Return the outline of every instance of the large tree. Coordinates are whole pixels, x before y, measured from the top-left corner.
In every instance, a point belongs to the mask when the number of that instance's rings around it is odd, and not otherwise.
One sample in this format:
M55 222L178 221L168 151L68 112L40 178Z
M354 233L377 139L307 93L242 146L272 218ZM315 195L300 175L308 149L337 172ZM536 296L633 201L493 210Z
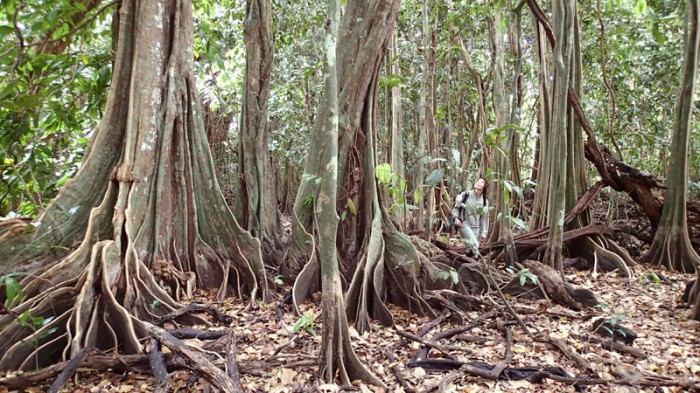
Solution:
M375 175L375 152L377 112L377 92L382 59L394 28L399 4L397 0L360 0L347 3L340 29L337 51L339 122L338 151L338 206L349 211L340 226L336 243L343 272L351 280L346 297L348 320L355 321L358 331L368 330L371 316L387 326L393 321L385 302L392 302L415 312L432 315L433 311L419 294L421 287L422 263L427 261L415 248L408 237L397 230L382 207ZM319 262L314 253L312 232L319 230L311 220L309 203L318 200L317 180L327 170L316 150L311 150L305 169L305 175L296 198L292 242L286 258L286 269L304 266L294 285L294 300L298 303L319 287ZM319 132L313 132L312 149L324 145ZM323 119L329 115L323 110L316 118Z
M365 368L355 354L351 346L340 275L337 249L335 244L339 219L336 211L338 176L338 83L336 63L336 47L340 17L340 5L338 0L328 0L328 15L325 25L326 30L324 40L325 59L324 64L324 92L321 111L328 115L318 119L323 124L317 129L325 142L321 148L321 159L326 169L322 177L317 200L315 204L315 221L318 226L315 238L318 244L322 279L322 303L323 329L321 359L321 378L331 384L337 377L346 385L358 378L379 385L383 384Z
M147 335L148 322L179 307L180 300L191 295L193 287L216 288L220 297L231 294L251 298L267 295L267 289L259 242L240 228L223 199L214 172L193 75L193 22L191 1L155 0L144 1L126 0L121 3L116 27L116 54L112 82L104 117L97 128L80 170L44 212L32 223L14 220L0 223L0 255L15 256L3 261L2 272L22 270L28 273L21 282L26 300L9 304L10 313L0 317L0 325L5 327L0 336L0 369L31 368L37 359L40 366L72 355L87 347L136 353L142 350L142 338ZM14 317L25 312L49 322L34 332ZM65 248L72 250L59 257L53 251Z
M670 270L685 272L692 272L697 269L700 259L690 243L687 225L687 214L686 205L688 194L688 178L690 126L692 117L700 41L699 22L699 6L697 0L689 0L688 5L686 50L682 70L682 79L677 100L671 147L670 161L667 172L667 190L664 196L664 203L660 221L651 247L644 259L649 262L665 267ZM696 319L700 319L700 286L697 279L692 297L696 304L693 314Z

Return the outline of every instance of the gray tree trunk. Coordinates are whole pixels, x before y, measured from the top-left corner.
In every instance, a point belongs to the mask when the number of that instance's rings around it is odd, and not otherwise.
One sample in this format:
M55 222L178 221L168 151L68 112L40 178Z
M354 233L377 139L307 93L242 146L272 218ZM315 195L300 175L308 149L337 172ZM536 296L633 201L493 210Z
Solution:
M563 242L563 223L566 195L566 174L561 172L561 164L567 162L567 96L569 81L569 72L571 61L574 31L573 0L553 0L553 16L556 41L553 53L554 75L554 87L552 113L552 127L547 150L543 151L544 155L539 158L547 161L546 166L549 173L549 183L543 186L548 187L547 212L547 221L549 228L548 245L544 260L547 265L560 270Z

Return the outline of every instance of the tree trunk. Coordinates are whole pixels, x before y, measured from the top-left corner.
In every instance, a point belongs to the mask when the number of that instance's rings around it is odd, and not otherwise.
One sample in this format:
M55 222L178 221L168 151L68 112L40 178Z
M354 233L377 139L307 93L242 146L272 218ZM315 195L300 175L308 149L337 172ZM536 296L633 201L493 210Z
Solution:
M494 80L493 103L496 121L495 126L497 132L504 136L498 146L494 146L493 172L497 177L493 182L492 192L490 196L494 210L490 213L492 218L489 239L492 243L502 238L505 245L504 249L505 263L509 266L513 265L517 260L513 239L510 218L510 197L506 189L506 182L510 182L509 158L506 154L511 151L510 146L512 141L514 124L508 125L509 119L509 111L505 88L504 61L504 55L505 49L502 34L497 33L496 29L500 26L503 15L503 11L500 7L496 12L493 22L489 24L489 35L492 47L493 57L492 61ZM515 90L510 93L516 95ZM500 220L495 219L500 216Z
M337 54L339 86L339 180L338 206L344 207L351 205L361 210L361 187L363 176L371 176L374 180L374 168L370 174L363 174L361 170L366 142L366 135L360 129L360 125L372 109L365 100L373 101L378 81L378 74L389 37L394 29L399 0L348 1L340 28ZM313 251L309 245L312 223L310 205L316 198L316 179L326 171L317 155L312 152L307 160L299 189L295 200L291 244L287 252L282 270L286 272L284 276L293 276L305 265ZM361 214L358 210L357 215L349 214L341 226L339 243L348 255L341 255L341 260L354 260L364 239L364 232L353 227L362 227ZM311 146L319 146L323 144L318 132L313 132ZM321 118L326 115L321 111L316 118ZM313 128L319 127L318 121Z
M397 183L393 185L397 192L394 202L398 204L397 205L395 216L398 220L401 226L405 227L406 214L405 209L405 191L406 177L404 166L404 154L402 128L401 86L397 84L391 88L391 149L390 160L392 171L398 176ZM400 69L398 47L398 38L396 30L392 36L390 53L391 55L391 75L400 76Z
M536 147L533 175L533 179L536 184L536 190L533 205L533 212L530 225L533 230L542 228L547 225L547 198L548 194L547 190L550 172L546 166L545 153L548 149L549 145L549 139L551 132L551 117L552 103L550 94L552 90L551 71L551 63L547 51L543 28L541 27L539 22L536 19L533 26L537 33L537 47L539 67L539 99L538 122L539 139Z
M544 151L545 155L540 158L547 161L546 166L549 173L549 183L543 186L548 187L547 212L547 221L549 228L548 245L544 260L547 265L560 270L563 242L563 223L565 204L566 186L566 174L562 173L560 165L567 162L567 93L569 85L569 72L571 61L574 27L573 0L553 0L553 19L555 23L555 33L557 38L553 53L554 75L554 82L552 116L552 126L548 149Z
M246 0L246 16L244 24L244 35L246 47L246 67L241 119L239 162L239 171L242 184L240 190L243 200L243 208L244 226L255 236L262 240L265 245L271 245L277 241L281 228L280 214L277 207L275 178L268 146L269 128L267 118L267 108L274 49L271 28L271 6L269 0Z
M431 42L431 26L429 22L429 0L422 0L422 40L421 44L423 59L420 69L421 80L420 85L419 110L419 135L417 147L417 155L418 159L417 168L417 177L415 187L419 191L420 199L413 202L419 207L416 211L417 215L418 228L424 232L425 236L428 236L430 232L430 224L431 213L429 209L432 198L425 182L426 176L426 167L430 168L424 159L431 154L428 136L431 131L434 119L432 117L432 103L429 97L432 97L432 85L431 62L432 53Z
M683 74L676 105L676 115L671 144L671 152L666 181L667 187L661 218L651 248L645 256L644 260L666 268L673 271L690 272L697 270L700 259L693 249L689 239L686 206L688 191L688 174L691 121L692 117L700 38L699 0L688 0L687 35L685 56L683 66ZM700 319L700 296L697 296L698 285L696 282L694 294L695 306L692 313L695 319Z
M88 347L132 353L142 353L141 339L148 335L146 322L164 315L180 306L179 299L190 295L195 285L217 289L221 298L231 293L253 299L268 294L258 241L241 229L226 205L216 180L193 76L192 52L193 24L191 3L166 1L135 2L127 0L121 4L116 61L105 114L82 166L75 178L67 183L46 211L30 227L38 230L17 242L3 238L0 248L1 255L20 255L15 262L32 260L39 254L42 258L39 264L12 267L30 272L21 283L26 299L24 303L10 305L14 316L24 313L50 321L34 332L24 327L11 315L0 316L0 325L5 327L0 336L0 369L26 369L44 365L73 355ZM72 247L75 241L80 246L58 262L47 252L54 246Z
M333 383L337 376L344 385L350 385L356 378L382 386L381 382L364 367L355 354L351 346L340 277L336 244L338 221L336 209L338 174L338 81L336 65L336 46L340 13L340 6L337 0L328 0L328 16L325 24L326 30L324 40L325 59L324 64L324 99L322 103L328 116L320 118L322 137L326 141L322 149L322 157L326 170L323 174L315 207L315 220L317 227L316 235L320 260L323 293L322 298L323 329L321 353L321 378L328 383Z

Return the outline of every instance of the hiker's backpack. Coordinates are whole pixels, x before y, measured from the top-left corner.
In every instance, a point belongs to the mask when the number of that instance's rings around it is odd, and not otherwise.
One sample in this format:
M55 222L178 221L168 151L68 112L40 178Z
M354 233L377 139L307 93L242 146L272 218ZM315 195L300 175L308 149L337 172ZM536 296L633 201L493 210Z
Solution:
M464 207L467 201L471 191L467 191L463 193L462 200L459 206L458 214L458 218L459 217L461 221L463 217ZM486 202L485 195L482 191L482 202L484 206L486 206Z

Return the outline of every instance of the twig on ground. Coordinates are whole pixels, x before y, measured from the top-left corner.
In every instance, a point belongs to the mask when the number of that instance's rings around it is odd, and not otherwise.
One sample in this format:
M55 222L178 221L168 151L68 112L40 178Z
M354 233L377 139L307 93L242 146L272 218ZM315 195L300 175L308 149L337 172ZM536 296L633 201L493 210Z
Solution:
M554 338L549 335L543 334L537 335L537 341L548 343L554 346L560 350L564 355L575 363L580 369L585 370L593 370L591 365L581 356L573 351L561 340Z
M57 393L60 389L73 375L77 369L80 364L91 351L93 349L90 347L84 348L74 356L70 360L51 386L48 391L48 393Z
M431 341L426 340L418 336L401 330L397 330L397 334L405 338L421 343L421 344L439 351L449 358L453 357L450 353L450 351L462 351L471 352L470 349L458 346L442 345L436 343ZM417 355L415 360L420 360L424 358L424 357L419 358Z
M197 329L190 327L183 327L183 328L167 330L169 331L167 332L179 339L193 339L208 340L217 339L222 337L227 334L226 331L221 330L215 331L206 331Z
M276 356L284 349L295 343L299 335L295 335L287 342L277 347L273 353L272 352L271 357L275 357Z
M169 391L169 384L167 368L166 367L163 354L160 348L160 342L153 337L150 342L150 347L148 353L148 357L151 369L155 379L156 383L154 391L156 393L163 393Z
M388 360L390 364L390 368L396 377L399 384L405 392L410 393L415 393L416 391L408 382L403 375L401 371L395 361L394 354L395 348L396 350L396 345L387 349L386 355Z
M226 363L227 374L228 374L237 390L241 392L243 391L236 359L237 348L236 346L238 340L233 330L231 330L228 336L227 346Z

